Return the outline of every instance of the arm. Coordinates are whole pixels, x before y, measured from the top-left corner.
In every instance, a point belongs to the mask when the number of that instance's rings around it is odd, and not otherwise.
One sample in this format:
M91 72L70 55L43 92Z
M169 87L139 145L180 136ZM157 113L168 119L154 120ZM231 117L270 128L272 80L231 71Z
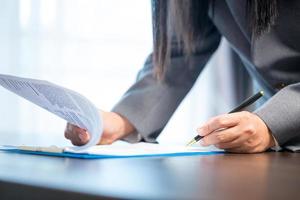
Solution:
M114 107L112 111L123 116L135 127L135 131L127 137L125 139L132 142L137 142L141 140L144 140L148 142L155 142L156 137L158 136L178 106L194 84L200 73L207 62L218 46L220 41L220 35L213 25L210 26L205 37L199 43L196 53L187 59L182 55L182 51L178 51L175 47L172 53L170 62L163 80L159 81L153 76L153 70L152 55L149 56L142 70L138 74L136 83L126 92L118 104ZM178 44L174 43L174 47Z
M296 83L285 87L278 92L267 102L259 109L255 113L265 122L279 144L281 146L290 141L294 138L298 136L299 138L300 130L300 83Z

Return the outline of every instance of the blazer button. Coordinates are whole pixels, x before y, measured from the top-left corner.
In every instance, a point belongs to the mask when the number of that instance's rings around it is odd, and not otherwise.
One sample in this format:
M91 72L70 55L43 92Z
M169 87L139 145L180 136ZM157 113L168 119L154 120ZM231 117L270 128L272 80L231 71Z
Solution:
M284 83L278 83L274 85L275 88L279 90L285 87L287 85Z

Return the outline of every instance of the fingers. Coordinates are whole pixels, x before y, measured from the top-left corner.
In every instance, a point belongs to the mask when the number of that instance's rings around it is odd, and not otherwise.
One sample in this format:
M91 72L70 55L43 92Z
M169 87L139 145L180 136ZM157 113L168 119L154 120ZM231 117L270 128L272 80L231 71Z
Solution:
M216 146L216 147L221 149L230 150L230 149L232 150L237 149L244 145L244 144L247 140L248 139L247 137L243 137L243 136L242 134L239 138L239 136L235 139L231 141L227 142L222 142L214 145Z
M214 145L219 148L224 149L230 149L239 147L245 145L245 143L249 143L252 144L254 143L249 134L245 134L244 127L241 127L238 126L231 128L220 131L217 131L203 138L203 140L204 146L213 145Z
M218 130L221 129L232 127L238 124L240 120L239 115L235 113L231 114L227 114L218 116L211 119L202 126L197 129L198 134L202 136L204 136L208 135L213 132Z
M215 146L218 148L227 150L232 149L238 148L242 145L240 145L241 143L242 142L237 139L229 142L228 142L216 144Z
M253 138L245 139L245 137L241 137L229 143L217 144L216 147L217 147L225 150L229 152L238 153L256 153L266 151L264 150L268 149L263 146L261 146L261 141Z
M274 145L274 140L268 128L264 122L256 115L248 112L240 112L232 114L219 116L214 118L210 120L201 127L199 133L205 137L201 140L202 145L205 146L214 145L219 148L224 149L229 152L242 153L251 153L262 152L266 150Z
M65 130L65 138L69 139L72 143L74 145L80 146L85 144L90 140L90 136L88 132L83 129L69 123L68 123Z
M116 140L111 139L101 138L100 142L97 144L103 145L107 145L111 144Z
M248 118L242 117L248 113L242 112L237 113L221 115L211 119L200 128L200 134L206 136L201 140L201 145L204 146L214 145L219 148L224 149L228 149L237 148L244 145L244 144L249 138L251 136L252 130L250 132L250 126L245 122Z
M239 136L239 132L237 127L233 127L233 128L224 129L222 130L216 131L206 136L200 141L202 146L206 146L220 144L227 144L231 142L236 140Z
M117 140L119 139L118 135L114 134L103 134L99 143L97 144L103 145L107 145L111 144Z

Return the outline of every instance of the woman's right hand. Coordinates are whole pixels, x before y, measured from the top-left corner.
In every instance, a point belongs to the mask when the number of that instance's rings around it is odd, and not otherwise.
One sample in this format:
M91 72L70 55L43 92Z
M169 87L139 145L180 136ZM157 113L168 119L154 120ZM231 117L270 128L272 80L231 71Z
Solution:
M99 111L99 113L102 117L103 121L103 132L100 140L97 144L110 144L117 140L125 137L130 134L134 132L135 130L134 126L124 117L116 113L112 112ZM65 138L69 139L72 143L73 145L80 146L85 144L89 141L90 137L90 134L85 130L75 125L68 123L65 129Z

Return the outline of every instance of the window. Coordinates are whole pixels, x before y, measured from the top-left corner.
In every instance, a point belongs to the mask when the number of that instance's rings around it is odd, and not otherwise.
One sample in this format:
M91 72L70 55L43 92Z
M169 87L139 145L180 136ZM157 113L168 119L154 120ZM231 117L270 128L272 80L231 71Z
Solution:
M2 0L2 5L0 9L0 67L2 73L47 80L64 86L79 92L90 99L101 109L108 110L118 101L120 97L135 80L136 73L142 66L145 59L152 49L151 10L149 1L131 0L126 1L120 0L26 0L18 1ZM0 120L5 123L0 123L0 128L2 131L38 134L62 134L65 125L64 121L28 102L1 88L0 93L2 99L0 109L1 113Z

